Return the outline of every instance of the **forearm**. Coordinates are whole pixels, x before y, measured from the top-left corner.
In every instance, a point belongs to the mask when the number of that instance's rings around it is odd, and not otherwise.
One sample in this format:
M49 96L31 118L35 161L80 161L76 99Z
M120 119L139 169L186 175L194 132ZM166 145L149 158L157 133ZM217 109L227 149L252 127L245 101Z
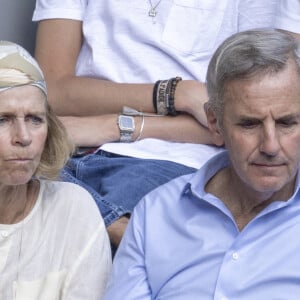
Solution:
M175 117L168 116L162 117L149 117L145 119L145 124L144 129L142 134L142 138L148 137L177 142L195 143L212 144L211 136L209 130L194 119L194 118L187 114L182 114Z
M110 81L93 78L69 76L57 79L48 77L49 95L49 101L57 114L63 116L89 116L116 113L118 113L122 111L123 106L129 106L137 110L145 112L154 112L152 101L152 96L153 84L127 84L115 83Z
M134 117L135 121L135 129L133 137L133 140L137 139L140 135L140 139L147 138L154 138L177 142L201 143L208 144L212 144L211 136L208 130L199 123L191 116L183 114L175 117L166 116L160 117L145 117L143 129L141 133L142 117L138 116ZM107 115L86 117L62 117L60 118L66 127L69 134L76 146L95 147L108 142L118 142L120 138L120 134L117 122L117 114L111 114Z
M154 113L153 98L153 91L154 83L137 84L119 83L115 83L110 81L84 77L67 76L58 80L54 78L48 78L49 96L49 101L57 114L63 116L87 116L117 113L122 111L123 106L128 106L140 111L150 113ZM178 85L175 92L175 108L179 111L188 113L192 115L203 124L205 124L205 115L203 105L207 100L206 86L199 82L191 80L183 80Z

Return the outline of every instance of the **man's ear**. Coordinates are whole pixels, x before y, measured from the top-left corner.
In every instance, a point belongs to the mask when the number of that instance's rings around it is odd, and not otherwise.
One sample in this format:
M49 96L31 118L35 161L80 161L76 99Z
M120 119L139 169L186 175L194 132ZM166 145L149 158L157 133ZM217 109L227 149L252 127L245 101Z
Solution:
M212 135L213 143L217 146L224 146L224 141L223 136L220 129L215 111L207 105L205 105L205 110L207 118L208 127Z

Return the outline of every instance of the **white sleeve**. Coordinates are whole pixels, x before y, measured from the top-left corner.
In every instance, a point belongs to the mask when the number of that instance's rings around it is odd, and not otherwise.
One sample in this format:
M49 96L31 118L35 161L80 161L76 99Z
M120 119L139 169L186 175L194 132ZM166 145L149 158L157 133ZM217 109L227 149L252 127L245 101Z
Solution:
M125 233L124 235L113 262L113 269L104 298L104 300L122 300L126 299L135 300L148 300L152 299L150 286L148 280L147 271L145 266L144 232L144 208L143 201L141 201L134 211L131 217Z
M278 9L276 17L276 20L275 27L281 29L289 31L296 33L300 33L300 0L279 0Z
M88 0L37 0L33 14L32 21L38 21L46 19L61 18L66 19L83 20L85 9L87 5Z

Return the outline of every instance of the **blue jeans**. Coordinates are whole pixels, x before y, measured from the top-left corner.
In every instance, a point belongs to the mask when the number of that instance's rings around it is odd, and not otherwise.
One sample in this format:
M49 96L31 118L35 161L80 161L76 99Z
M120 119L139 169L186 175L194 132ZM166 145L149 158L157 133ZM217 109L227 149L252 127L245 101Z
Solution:
M96 153L91 154L80 157L71 158L61 173L61 180L78 184L88 190L93 197L103 217L106 227L122 216L131 214L135 206L143 196L160 185L165 183L174 178L189 173L195 172L194 168L189 167L172 162L163 160L143 159L122 156L100 150Z

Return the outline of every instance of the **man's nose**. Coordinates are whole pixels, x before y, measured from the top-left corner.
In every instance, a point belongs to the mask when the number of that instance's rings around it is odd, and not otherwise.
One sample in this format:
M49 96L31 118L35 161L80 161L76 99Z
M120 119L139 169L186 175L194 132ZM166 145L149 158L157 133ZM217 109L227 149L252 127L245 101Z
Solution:
M269 156L274 156L278 153L280 149L280 145L279 136L276 130L276 126L274 124L263 127L263 131L261 136L260 147L260 151L265 154Z

